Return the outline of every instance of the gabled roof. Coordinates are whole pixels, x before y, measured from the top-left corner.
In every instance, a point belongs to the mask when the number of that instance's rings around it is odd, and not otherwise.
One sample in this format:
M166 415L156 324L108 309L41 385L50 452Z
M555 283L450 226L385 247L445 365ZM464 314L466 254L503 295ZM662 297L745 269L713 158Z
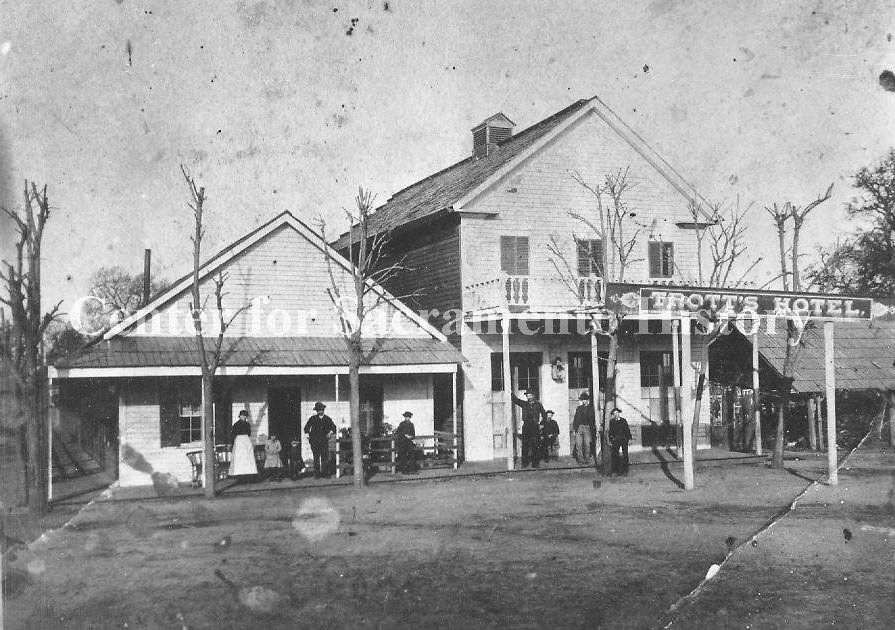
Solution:
M859 323L836 322L834 330L836 388L844 390L867 390L872 389L895 390L895 322L885 322ZM808 327L803 333L800 345L795 348L793 367L793 391L799 393L823 392L825 387L824 337L822 324ZM782 375L786 352L787 336L785 329L777 330L777 334L771 335L763 327L759 335L759 351L778 374ZM751 338L746 337L747 344L751 342Z
M431 217L441 212L462 210L464 205L488 189L511 170L567 127L591 111L597 115L651 165L662 174L675 189L688 200L696 204L708 221L713 221L708 202L686 180L603 102L597 96L579 100L564 109L499 143L497 150L484 157L471 156L397 192L371 216L372 229L386 222L395 227ZM347 245L347 232L334 245L338 250Z
M287 226L295 230L321 251L327 253L335 263L350 272L354 266L329 246L320 235L288 211L284 211L271 220L252 231L220 251L202 265L199 271L200 280L207 278L220 268L281 227ZM189 291L192 283L191 271L176 281L167 289L156 296L145 306L113 327L103 335L103 339L108 340L130 329L162 306ZM373 291L419 326L434 338L446 342L446 337L411 309L391 295L376 283L368 281Z

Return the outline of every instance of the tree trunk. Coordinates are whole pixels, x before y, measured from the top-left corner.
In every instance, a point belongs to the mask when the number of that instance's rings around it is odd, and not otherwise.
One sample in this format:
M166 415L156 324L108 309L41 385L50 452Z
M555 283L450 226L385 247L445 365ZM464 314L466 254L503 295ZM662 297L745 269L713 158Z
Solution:
M598 430L601 447L601 467L603 476L609 476L611 469L611 455L607 428L608 420L615 405L616 369L618 350L618 339L620 323L616 323L610 335L607 365L606 394ZM594 395L597 399L600 393L596 391Z
M350 423L352 440L351 444L352 450L354 485L358 487L364 487L366 482L363 458L362 439L360 423L360 393L359 370L362 359L362 346L358 333L353 333L349 341L350 346L349 367L349 379L350 393L349 397L350 413Z
M786 350L784 362L779 405L777 413L777 429L775 439L775 446L772 461L772 468L783 469L785 439L785 428L789 413L789 404L793 380L792 375L793 367L792 342L794 331L794 325L792 320L787 320L787 331Z
M22 392L23 413L26 424L27 446L28 459L27 464L27 498L29 511L36 516L44 516L48 510L49 465L48 438L46 423L46 390L42 370L35 370L29 365L30 374L26 381L25 391Z
M215 456L213 388L214 375L208 370L203 367L202 384L202 405L203 411L202 428L204 449L203 458L203 476L204 496L212 500L215 496Z

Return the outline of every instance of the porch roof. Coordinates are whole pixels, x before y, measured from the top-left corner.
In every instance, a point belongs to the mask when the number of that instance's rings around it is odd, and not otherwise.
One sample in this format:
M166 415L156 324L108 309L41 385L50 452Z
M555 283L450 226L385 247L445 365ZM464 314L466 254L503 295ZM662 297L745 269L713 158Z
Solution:
M58 360L54 367L61 369L92 368L178 367L192 367L201 365L195 337L126 336L100 342L86 348L77 355ZM286 367L348 366L349 354L345 339L338 337L304 337L247 337L224 339L221 366ZM364 340L364 351L369 355L364 365L380 366L454 364L464 362L462 355L451 344L432 338L379 338ZM206 350L212 351L215 339L205 339Z
M867 390L872 389L895 390L895 322L876 321L872 325L867 322L856 323L836 322L834 330L836 388L844 390ZM800 345L795 348L795 360L793 366L793 391L797 393L823 392L825 388L824 337L822 324L810 327L804 331ZM785 329L772 335L763 328L759 334L759 351L781 376L786 352L787 336Z

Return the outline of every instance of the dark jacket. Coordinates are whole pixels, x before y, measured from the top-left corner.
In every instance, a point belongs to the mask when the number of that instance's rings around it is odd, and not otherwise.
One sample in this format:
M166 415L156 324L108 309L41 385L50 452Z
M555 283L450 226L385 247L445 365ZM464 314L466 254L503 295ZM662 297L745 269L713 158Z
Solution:
M609 441L612 443L628 442L632 440L632 437L629 426L625 418L620 417L610 419L609 434Z
M559 435L559 428L558 424L555 419L549 419L544 421L541 428L543 437L548 438L553 438Z
M230 442L232 445L238 435L244 435L251 436L251 425L246 420L240 419L232 426L231 431L230 438Z
M588 426L595 427L595 419L594 408L592 404L588 403L577 406L573 421L573 430L577 430L580 426Z
M405 419L400 423L395 431L395 434L400 437L406 439L410 438L415 437L415 428L412 421Z
M544 407L540 402L535 400L530 402L519 398L513 394L512 401L522 409L522 423L521 434L525 437L540 437L540 419L546 419L546 413Z
M306 423L304 427L304 432L308 434L310 442L323 442L327 440L329 433L336 433L336 426L330 417L326 415L320 416L314 414Z

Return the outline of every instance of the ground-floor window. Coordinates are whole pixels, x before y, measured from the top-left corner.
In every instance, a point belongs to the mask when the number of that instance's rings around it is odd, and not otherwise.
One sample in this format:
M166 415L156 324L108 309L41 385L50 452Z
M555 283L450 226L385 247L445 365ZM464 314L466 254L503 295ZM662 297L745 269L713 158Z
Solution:
M641 399L647 403L649 421L658 424L668 424L673 418L674 401L672 356L672 352L662 351L640 351L639 356L641 391Z
M178 392L178 401L180 428L180 442L184 443L197 442L202 440L202 414L201 401L195 399L191 392L182 390Z
M517 390L532 391L539 397L540 393L540 368L543 360L540 352L529 353L517 352L511 352L510 357L511 378L514 386ZM491 353L491 389L496 392L504 390L503 365L503 353Z

